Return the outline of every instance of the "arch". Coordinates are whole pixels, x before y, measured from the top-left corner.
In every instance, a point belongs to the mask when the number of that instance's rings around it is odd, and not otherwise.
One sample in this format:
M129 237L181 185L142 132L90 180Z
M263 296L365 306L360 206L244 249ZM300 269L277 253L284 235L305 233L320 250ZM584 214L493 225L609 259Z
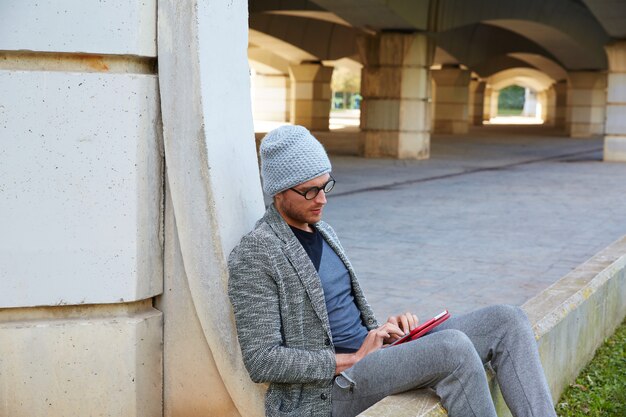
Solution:
M487 61L473 67L472 69L479 75L484 78L489 77L499 72L513 68L534 68L531 64L508 55L500 55L491 58Z
M544 73L556 81L559 81L567 79L567 72L563 67L556 62L544 56L527 53L516 52L508 54L511 57L528 64Z
M484 22L501 27L525 37L542 46L549 51L551 56L556 57L555 61L559 62L566 68L570 70L602 70L607 68L607 59L603 47L604 43L591 46L587 42L581 43L580 40L573 37L569 34L561 31L557 28L540 23L528 21L516 20L493 20Z
M316 56L288 42L260 31L250 28L248 34L249 43L261 49L269 51L274 55L288 62L294 62L313 61L319 59Z
M514 52L526 53L548 57L553 60L557 60L550 52L538 44L519 34L500 27L483 23L479 23L460 27L438 34L436 38L438 46L444 49L462 63L471 68L484 63L497 56L504 55Z
M268 75L288 74L290 61L281 56L274 53L268 49L262 48L253 44L249 44L248 49L248 58L251 66L256 72Z
M550 87L555 81L547 75L535 69L529 68L513 68L501 71L489 77L487 81L493 90L499 90L510 85L515 84L523 87L532 89L536 92L540 92L549 89Z
M587 7L582 3L569 0L509 0L505 2L500 0L485 0L469 2L465 0L439 0L435 14L434 31L441 32L481 22L499 25L522 35L538 44L543 45L569 69L606 69L606 57L602 52L602 47L610 38ZM567 43L565 50L555 47L557 40Z
M252 14L249 20L250 29L256 31L258 39L259 34L264 34L275 40L279 40L309 54L308 60L333 60L356 55L357 53L356 42L357 30L344 25L321 20L287 15L273 14ZM262 41L250 41L257 45L265 46Z

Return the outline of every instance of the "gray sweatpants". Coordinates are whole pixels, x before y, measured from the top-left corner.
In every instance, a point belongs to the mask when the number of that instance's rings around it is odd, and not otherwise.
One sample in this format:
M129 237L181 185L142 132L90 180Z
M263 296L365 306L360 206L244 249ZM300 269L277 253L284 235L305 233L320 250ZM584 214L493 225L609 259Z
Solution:
M434 389L439 396L450 417L497 417L487 384L484 366L489 361L494 370L505 401L515 417L556 417L551 397L539 358L536 341L525 313L519 307L496 305L457 317L453 316L429 334L417 340L394 347L384 348L369 355L336 378L332 393L332 408L334 417L354 416L389 395L415 388L429 387Z

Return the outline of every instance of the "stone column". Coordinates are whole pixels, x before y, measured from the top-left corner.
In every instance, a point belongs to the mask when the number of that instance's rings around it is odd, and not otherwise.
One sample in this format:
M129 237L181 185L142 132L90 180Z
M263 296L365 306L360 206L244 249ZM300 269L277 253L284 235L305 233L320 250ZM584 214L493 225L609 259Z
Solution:
M486 83L485 81L475 80L470 81L470 103L469 110L470 114L469 119L472 125L480 126L483 124L484 110L484 106Z
M590 71L569 72L568 98L568 134L572 137L588 137L604 133L604 124L606 100L606 74L602 72Z
M568 89L567 82L568 81L562 80L552 85L555 93L555 104L554 123L554 127L562 129L565 129L566 125L567 113L567 93Z
M609 64L607 105L606 112L606 125L604 145L604 161L626 161L626 40L622 40L606 46Z
M435 120L434 131L438 133L463 134L468 132L469 126L468 110L469 104L469 86L471 75L469 70L462 69L457 66L444 66L443 68L432 72L436 85L436 96L434 100L435 110Z
M289 75L285 74L270 75L258 74L253 79L252 99L253 119L258 120L285 122L289 120L290 97L290 82Z
M163 395L152 401L164 406L163 417L241 416L264 417L264 386L252 382L243 364L227 291L228 273L227 256L243 234L250 230L264 210L250 103L250 81L248 59L248 2L214 2L210 0L190 0L182 8L179 0L159 0L158 5L158 36L160 107L163 123L164 152L166 164L166 200L160 215L164 218L164 291L157 303L164 313L163 360L164 383ZM223 58L217 66L215 56ZM160 416L155 413L146 416Z
M362 71L361 93L363 97L361 105L361 128L365 133L364 156L369 157L389 157L401 159L424 159L429 157L430 139L430 79L429 68L433 58L434 48L432 41L423 34L391 33L385 32L372 37L365 36L358 39L359 50L364 64Z
M535 109L535 113L534 117L539 118L545 122L548 118L549 106L550 106L549 101L549 88L535 93L536 100Z
M156 2L106 2L19 2L3 3L0 24L0 210L2 237L0 241L0 416L91 416L162 417L163 360L163 313L153 307L153 298L163 293L162 209L164 164L162 146L156 36Z
M525 99L522 114L522 116L535 118L538 116L537 111L538 97L536 92L528 88L525 88Z
M324 66L320 63L314 62L289 66L289 72L291 83L290 94L291 98L290 103L290 123L304 126L310 130L323 131L329 131L329 116L331 105L332 92L331 91L331 80L333 67Z
M544 125L554 126L555 122L556 108L556 93L553 85L551 85L550 88L544 91L543 94L545 94L546 100L546 106L544 111L542 117L544 121Z
M490 85L486 85L484 94L483 99L483 122L489 122L492 116L494 117L491 112L492 108L491 104L493 95L493 90Z
M492 88L491 86L487 85L484 96L483 115L483 122L489 122L491 118L497 117L498 113L499 91Z

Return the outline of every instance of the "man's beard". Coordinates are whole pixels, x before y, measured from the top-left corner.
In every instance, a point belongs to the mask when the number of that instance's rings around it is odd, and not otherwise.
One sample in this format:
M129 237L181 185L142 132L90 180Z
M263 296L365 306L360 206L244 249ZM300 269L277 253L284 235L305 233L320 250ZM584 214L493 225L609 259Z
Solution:
M306 210L298 210L294 208L291 204L284 204L284 203L279 206L284 215L298 222L309 224L313 224L317 222L321 219L321 215L317 216L309 212L313 207ZM323 204L322 206L319 208L323 208Z

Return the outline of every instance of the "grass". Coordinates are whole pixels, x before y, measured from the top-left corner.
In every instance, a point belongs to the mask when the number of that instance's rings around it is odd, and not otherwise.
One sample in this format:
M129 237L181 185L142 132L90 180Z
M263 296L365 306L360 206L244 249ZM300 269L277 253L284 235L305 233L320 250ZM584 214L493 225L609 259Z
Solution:
M569 386L556 406L556 410L559 417L626 417L626 319L618 328L613 336L606 340L604 344L598 349L594 358L583 370L574 383Z
M498 108L497 115L498 116L518 116L522 114L523 110L522 108L517 109L515 108Z

